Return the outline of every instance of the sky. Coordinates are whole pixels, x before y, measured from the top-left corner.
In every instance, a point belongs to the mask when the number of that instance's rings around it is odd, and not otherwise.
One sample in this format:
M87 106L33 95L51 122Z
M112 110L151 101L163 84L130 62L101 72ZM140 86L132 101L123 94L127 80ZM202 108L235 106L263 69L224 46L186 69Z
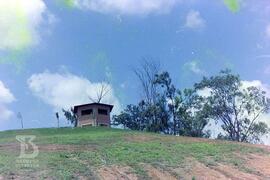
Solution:
M270 2L266 0L126 0L7 0L0 0L0 130L19 129L21 125L17 115L19 111L24 119L24 128L55 127L57 123L54 112L61 112L62 108L69 108L74 105L91 102L88 97L95 98L97 89L101 88L102 84L107 83L111 90L104 100L104 103L110 103L115 105L113 113L117 115L127 104L139 102L140 97L140 87L132 69L138 66L144 57L161 63L162 68L170 73L177 88L186 88L201 80L203 76L216 75L221 69L230 68L236 73L240 74L245 84L261 87L270 95ZM270 125L270 115L264 115L260 119ZM60 120L62 126L68 125L63 116Z

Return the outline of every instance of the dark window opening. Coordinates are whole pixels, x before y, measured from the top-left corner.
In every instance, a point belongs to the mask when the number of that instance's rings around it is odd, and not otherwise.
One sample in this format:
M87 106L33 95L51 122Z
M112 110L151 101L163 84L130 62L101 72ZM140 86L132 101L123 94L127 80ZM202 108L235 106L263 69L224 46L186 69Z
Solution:
M82 116L86 115L90 115L94 112L93 111L92 109L88 109L86 110L82 110L81 113Z
M107 110L103 109L98 109L98 114L104 115L108 115L108 114Z

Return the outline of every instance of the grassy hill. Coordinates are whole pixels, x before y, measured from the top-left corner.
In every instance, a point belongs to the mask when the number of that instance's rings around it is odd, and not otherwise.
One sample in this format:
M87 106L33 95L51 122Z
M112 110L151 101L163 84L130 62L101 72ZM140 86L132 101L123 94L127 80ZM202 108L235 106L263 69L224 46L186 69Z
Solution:
M178 137L113 129L101 128L80 128L76 129L66 128L61 129L36 129L20 131L10 131L0 132L0 179L109 179L216 179L266 179L270 178L270 161L269 150L267 147L221 141L216 141L196 138ZM18 158L20 153L20 143L15 139L16 135L36 135L34 142L39 148L39 155L34 159L26 160ZM32 167L24 167L30 164Z

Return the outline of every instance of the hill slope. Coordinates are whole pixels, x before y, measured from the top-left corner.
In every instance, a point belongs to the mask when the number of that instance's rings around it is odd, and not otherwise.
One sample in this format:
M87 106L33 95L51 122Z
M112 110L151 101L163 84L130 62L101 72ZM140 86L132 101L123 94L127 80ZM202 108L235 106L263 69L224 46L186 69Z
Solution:
M38 129L19 131L12 131L0 132L0 179L110 179L212 179L266 179L270 178L270 159L268 147L219 141L214 141L196 138L176 137L155 134L103 128L96 128L74 129L64 128L62 129ZM20 150L20 143L15 139L16 135L32 135L36 136L34 143L39 147L39 155L33 159L23 159L19 158Z

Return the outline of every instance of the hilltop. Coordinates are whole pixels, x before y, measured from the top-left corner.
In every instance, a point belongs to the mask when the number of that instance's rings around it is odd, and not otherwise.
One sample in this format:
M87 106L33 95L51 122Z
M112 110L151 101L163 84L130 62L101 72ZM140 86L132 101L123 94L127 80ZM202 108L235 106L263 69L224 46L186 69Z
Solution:
M247 144L187 137L178 137L147 133L115 129L103 128L79 128L75 129L67 128L59 129L36 129L0 132L0 179L109 179L206 179L265 179L270 178L270 163L269 148L266 146L259 146ZM16 135L32 135L36 136L34 143L39 147L39 153L37 157L29 161L24 161L18 158L20 153L20 144L16 139ZM27 163L33 166L29 168L24 167L23 163Z

